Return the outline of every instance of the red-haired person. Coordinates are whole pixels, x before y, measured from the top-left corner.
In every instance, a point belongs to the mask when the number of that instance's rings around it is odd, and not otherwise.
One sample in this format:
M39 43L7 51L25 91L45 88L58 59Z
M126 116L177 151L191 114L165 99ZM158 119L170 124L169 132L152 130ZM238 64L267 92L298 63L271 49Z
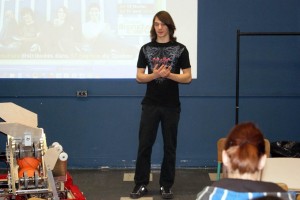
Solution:
M197 200L219 199L228 200L244 200L260 198L265 196L270 198L275 197L288 200L295 199L295 194L287 192L278 185L276 183L260 181L261 176L261 172L265 165L267 156L265 150L265 143L263 134L252 122L248 122L246 123L242 123L237 125L232 129L227 137L222 155L223 167L223 173L224 175L222 179L213 183L212 186L205 187L197 196Z

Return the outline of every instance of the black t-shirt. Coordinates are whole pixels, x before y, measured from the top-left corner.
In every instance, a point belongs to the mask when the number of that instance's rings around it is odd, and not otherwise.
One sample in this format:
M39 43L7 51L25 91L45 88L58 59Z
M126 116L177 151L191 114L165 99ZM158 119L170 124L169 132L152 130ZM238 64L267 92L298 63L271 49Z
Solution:
M148 74L153 73L153 69L157 63L159 64L165 64L171 67L171 73L179 74L181 69L185 69L191 67L189 59L189 54L187 48L183 44L173 41L174 42L162 43L152 42L148 43L141 47L137 64L137 68L148 68ZM171 107L176 107L180 106L178 82L165 78L158 78L147 83L147 87L146 94L141 104L152 105L164 106Z

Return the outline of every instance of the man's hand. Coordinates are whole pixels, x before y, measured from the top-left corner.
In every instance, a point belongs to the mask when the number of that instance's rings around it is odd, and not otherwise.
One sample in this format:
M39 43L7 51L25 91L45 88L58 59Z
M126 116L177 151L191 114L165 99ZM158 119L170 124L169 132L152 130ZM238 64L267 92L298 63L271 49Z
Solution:
M170 75L171 71L171 66L163 65L162 64L158 70L159 76L165 78L166 78Z

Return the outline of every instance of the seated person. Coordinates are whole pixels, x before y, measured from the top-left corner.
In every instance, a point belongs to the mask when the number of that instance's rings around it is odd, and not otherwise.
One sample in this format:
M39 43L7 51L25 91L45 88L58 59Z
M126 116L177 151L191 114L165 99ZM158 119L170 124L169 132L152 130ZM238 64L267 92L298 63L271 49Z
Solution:
M280 199L295 199L295 194L287 192L275 183L260 181L261 172L266 162L266 158L264 137L261 132L253 123L249 122L250 123L242 123L234 127L229 134L226 140L223 152L222 151L223 169L224 178L219 181L213 183L212 186L205 187L197 196L197 200L219 199L230 200L244 200L260 198L267 196L268 197L280 197Z
M30 8L23 8L20 14L21 18L19 26L18 35L14 37L14 38L19 49L22 53L27 52L31 52L31 53L35 52L39 52L41 51L40 36L41 31L40 29L40 25L37 21L34 13L32 9Z
M48 25L47 23L47 27L45 35L51 35L51 36L47 41L47 50L49 53L60 54L71 56L73 54L77 52L77 46L76 46L79 40L78 35L78 31L77 27L73 21L73 20L69 11L66 7L62 6L57 9L55 13L54 17Z
M133 54L135 57L138 48L132 44L126 38L119 35L118 31L111 27L109 23L105 22L103 12L104 12L97 3L93 3L88 7L86 19L82 26L82 47L81 49L83 53L100 55L104 55L108 56L113 54L115 59L118 58L131 58Z
M0 48L3 48L8 47L5 49L9 49L9 48L14 41L13 37L16 35L17 35L18 29L18 25L13 12L12 10L6 10L3 17L3 22L2 27L0 33Z
M107 52L105 51L110 52L111 45L110 47L111 42L115 40L115 33L111 30L110 26L101 19L101 11L99 6L95 3L94 3L89 6L87 13L87 20L82 26L83 46L82 50L84 51L82 52L96 52L101 54ZM105 48L103 47L106 46ZM108 47L109 49L106 48Z
M20 53L35 53L41 51L41 46L39 38L40 34L39 25L35 19L34 11L30 8L23 8L20 12L20 16L19 23L17 23L16 19L12 10L8 10L5 12L3 26L0 35L0 50L1 54Z

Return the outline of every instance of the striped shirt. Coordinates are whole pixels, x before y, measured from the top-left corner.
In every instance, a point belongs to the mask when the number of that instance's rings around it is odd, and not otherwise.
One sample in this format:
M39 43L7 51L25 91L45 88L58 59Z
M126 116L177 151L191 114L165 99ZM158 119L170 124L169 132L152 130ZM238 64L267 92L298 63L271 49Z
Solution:
M285 200L295 200L297 195L293 192L238 192L221 188L217 187L210 186L206 186L199 194L198 192L197 199L195 200L249 200L268 196L277 197L280 199Z

